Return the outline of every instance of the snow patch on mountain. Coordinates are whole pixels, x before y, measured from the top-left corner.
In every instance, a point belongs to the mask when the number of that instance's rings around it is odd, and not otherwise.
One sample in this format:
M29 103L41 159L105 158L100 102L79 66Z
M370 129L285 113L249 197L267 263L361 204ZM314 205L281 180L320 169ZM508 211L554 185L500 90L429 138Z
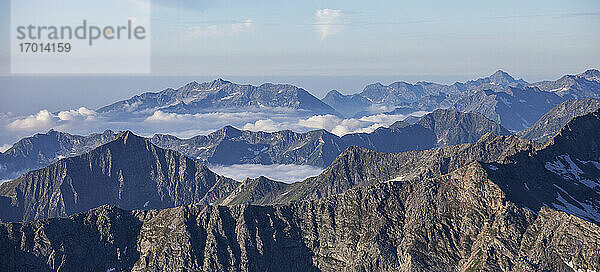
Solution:
M556 200L560 203L553 203L553 206L558 210L581 217L598 222L600 221L600 214L595 206L599 205L594 205L583 203L574 198L566 191L558 185L555 184L553 185L561 191L557 192L557 196ZM566 197L574 201L573 203L568 201L563 197Z
M545 167L547 170L569 180L577 181L583 184L588 187L593 189L600 186L598 182L593 181L582 176L585 172L580 168L577 165L571 158L567 153L566 155L560 155L556 161L550 162L546 162Z

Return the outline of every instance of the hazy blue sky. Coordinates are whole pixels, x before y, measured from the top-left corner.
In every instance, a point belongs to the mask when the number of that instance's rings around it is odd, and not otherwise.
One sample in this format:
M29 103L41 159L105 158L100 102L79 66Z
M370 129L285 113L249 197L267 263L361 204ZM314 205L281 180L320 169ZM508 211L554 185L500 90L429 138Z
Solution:
M499 68L525 76L547 75L553 76L599 66L600 57L600 1L566 1L548 0L520 1L308 1L168 1L169 5L158 4L167 0L154 2L153 8L153 72L175 74L285 75L456 75L490 73Z
M447 83L488 75L501 68L516 77L528 80L555 79L564 74L580 73L589 68L599 68L600 61L600 0L463 1L330 1L152 0L152 75L177 76L179 80L142 77L99 78L91 81L86 77L53 80L46 77L33 80L29 77L13 77L8 74L9 0L0 0L0 54L2 81L0 100L5 100L3 112L22 105L7 102L13 98L36 105L20 111L35 112L39 107L54 108L87 104L91 107L144 90L157 90L165 86L177 87L193 77L200 81L220 77L246 82L272 81L297 83L320 97L329 89L337 88L347 93L359 91L366 83L377 81L388 82L396 80L429 80ZM37 96L56 98L35 101ZM113 0L135 2L144 0Z
M524 76L556 76L598 66L600 60L600 0L585 0L477 1L473 0L443 1L321 1L163 0L152 0L152 28L153 72L157 74L185 75L445 75L488 74L499 68ZM146 0L115 0L133 2Z

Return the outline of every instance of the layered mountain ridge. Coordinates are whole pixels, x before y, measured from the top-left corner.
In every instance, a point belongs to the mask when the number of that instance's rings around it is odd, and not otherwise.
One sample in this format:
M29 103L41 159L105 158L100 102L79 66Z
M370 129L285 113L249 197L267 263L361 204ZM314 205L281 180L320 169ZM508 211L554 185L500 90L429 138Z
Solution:
M482 164L488 178L503 190L509 199L521 207L536 211L543 207L551 207L600 224L600 147L598 139L600 134L600 111L574 118L549 142L545 145L511 136L497 136L490 134L484 136L476 143L444 147L430 150L395 153L381 153L357 147L351 147L344 152L321 174L293 184L283 191L278 198L270 198L273 203L285 203L308 199L317 199L338 194L350 189L372 185L393 180L416 182L449 174L474 163ZM238 191L234 194L243 195L251 193Z
M19 223L0 223L0 269L57 270L83 270L87 267L97 267L102 270L149 271L229 270L250 271L337 271L341 270L406 271L551 271L592 270L600 267L600 222L597 218L600 183L600 110L573 119L545 145L511 136L484 135L478 142L429 150L398 153L382 153L355 147L348 148L322 175L290 186L262 177L240 183L214 175L202 165L174 151L160 149L145 139L126 131L118 134L115 140L78 157L67 158L41 170L32 171L18 179L0 186L3 196L2 205L13 204L16 209L23 207L25 219L67 215L95 205L103 205L93 196L110 196L115 205L130 209L139 207L146 198L156 192L161 197L149 198L161 210L129 211L106 205L66 218L55 218ZM80 188L83 179L95 185L93 195ZM60 173L60 179L48 180L52 173ZM215 202L229 206L202 205ZM60 188L51 193L43 188ZM135 165L151 171L139 171ZM2 216L10 214L3 207ZM248 205L243 203L260 203L264 205Z
M124 211L107 205L66 219L51 219L35 222L0 224L0 240L5 247L0 253L0 268L6 270L20 268L51 270L63 269L78 270L91 266L104 270L147 271L229 270L248 271L335 271L339 270L408 271L468 271L473 270L502 271L577 270L596 269L600 264L596 254L600 249L600 227L574 216L543 207L537 215L512 203L495 183L488 179L483 164L473 163L450 174L417 182L393 181L350 190L340 194L321 199L274 206L237 205L233 206L185 206L157 211Z
M504 71L499 70L490 76L462 83L458 82L451 85L446 85L427 82L419 82L412 84L405 82L396 82L386 86L380 83L367 85L360 93L345 96L338 91L331 91L322 100L346 116L362 116L382 112L378 109L389 109L384 114L407 114L417 111L430 111L441 108L451 108L464 112L479 112L488 118L513 131L520 131L529 127L541 117L547 111L568 99L598 98L600 94L599 70L591 69L580 74L564 76L556 81L548 81L529 83L521 79L517 80Z
M396 124L386 128L379 128L370 133L359 133L347 134L340 137L324 130L318 130L305 133L296 133L289 131L283 131L270 133L238 130L232 127L227 127L206 136L199 136L188 139L180 139L172 136L156 135L152 138L152 142L159 146L175 150L201 161L217 164L239 164L248 163L271 164L305 164L322 167L326 167L345 149L350 146L359 146L383 152L396 152L428 149L441 146L472 142L476 141L483 135L490 132L500 135L506 135L510 134L507 130L477 113L464 114L456 111L448 110L438 110L424 116L420 121L412 125L402 125Z
M187 139L181 139L171 135L155 134L151 139L152 143L162 148L175 150L189 157L204 163L225 165L251 163L258 164L303 164L321 167L326 167L347 147L354 145L385 152L395 152L427 149L439 146L450 145L475 141L485 133L490 132L501 135L509 134L508 131L477 113L465 114L449 110L439 110L423 117L421 123L403 126L393 125L388 128L380 128L371 133L360 133L348 134L341 137L324 130L318 130L305 133L297 133L289 130L269 133L238 130L230 125L205 136L198 136ZM0 155L0 179L13 179L29 170L38 169L48 165L63 157L80 155L114 139L116 134L108 130L101 134L92 134L88 136L79 136L52 130L45 134L38 134L21 140L5 153Z
M208 135L185 139L158 134L148 140L127 131L79 136L53 131L23 139L0 156L0 171L17 169L2 166L4 156L13 156L8 162L25 162L38 168L0 186L0 271L98 270L103 271L599 271L600 267L600 103L592 97L600 74L596 69L559 79L554 83L530 83L516 79L501 70L484 79L446 85L422 82L418 83L372 84L364 94L351 96L333 93L335 99L372 105L390 102L400 111L433 105L451 105L420 117L398 122L370 133L355 133L340 137L323 130L300 133L281 131L273 133L246 131L227 126ZM220 79L209 83L194 83L180 89L146 94L110 106L101 112L118 116L130 112L160 111L193 113L201 109L226 109L230 99L235 107L272 107L255 101L278 100L276 93L287 93L281 85L241 86ZM214 173L202 162L243 163L295 163L328 166L321 174L290 185L261 176L240 182ZM291 99L287 107L312 112L303 106ZM494 119L514 131L529 128L513 135ZM302 93L290 87L291 97Z
M85 136L73 135L53 130L51 130L44 134L39 133L27 138L22 139L16 143L4 153L0 153L0 180L14 178L30 170L42 168L62 158L83 154L101 145L113 140L116 134L111 131L107 130L101 134L92 134Z
M205 166L177 152L156 147L146 139L127 131L119 134L114 140L91 151L75 157L65 158L42 169L31 171L12 181L6 182L0 185L0 216L2 221L32 220L42 218L67 216L106 204L110 204L127 209L137 209L166 208L195 203L212 203L228 194L236 187L238 182L215 174Z

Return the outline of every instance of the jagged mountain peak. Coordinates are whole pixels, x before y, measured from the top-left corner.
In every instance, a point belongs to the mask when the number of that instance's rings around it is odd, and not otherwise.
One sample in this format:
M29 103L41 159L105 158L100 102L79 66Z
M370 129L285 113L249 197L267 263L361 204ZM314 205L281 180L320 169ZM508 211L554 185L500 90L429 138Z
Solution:
M255 184L253 183L259 184L267 182L274 182L274 181L262 175L261 176L254 178L247 177L242 183L245 184L251 184L249 183Z
M11 199L11 203L0 202L0 216L0 220L15 220L65 216L92 208L106 203L129 209L165 208L194 203L213 203L233 190L237 185L237 181L217 175L208 169L205 165L188 158L176 151L161 148L154 145L147 139L127 130L121 132L111 141L81 155L62 159L43 168L31 171L10 182L0 185L0 196ZM32 189L36 191L35 196L32 195ZM62 200L54 201L55 197Z
M600 71L596 69L589 69L584 72L578 75L579 76L589 80L598 81L600 81Z
M488 77L491 79L506 79L510 81L515 81L514 77L513 77L508 73L500 69Z
M337 90L331 90L325 95L324 99L325 101L325 98L337 98L344 97L344 95Z
M527 82L522 79L516 79L512 76L506 72L502 70L498 70L493 74L489 76L490 82L494 84L504 86L517 84L524 85L528 84Z
M366 89L370 87L385 87L385 85L384 85L380 82L376 82L374 83L369 84L364 88Z
M218 84L220 85L232 83L231 81L225 80L221 78L218 78L214 80L210 83L214 84Z
M254 204L265 204L274 202L277 197L286 189L291 185L281 182L272 180L264 176L261 176L257 178L247 178L226 198L222 200L219 204L223 205Z
M118 133L116 137L115 136L115 141L125 144L125 145L130 144L144 142L144 144L147 140L146 138L139 136L135 134L131 131L130 130L126 130Z
M242 131L230 125L227 125L217 131L216 132L226 137L238 137L241 135Z
M478 88L482 85L490 84L502 87L517 86L523 87L529 83L521 79L516 79L506 72L502 70L498 70L487 77L481 78L474 80L467 81L466 84L471 86L471 88Z

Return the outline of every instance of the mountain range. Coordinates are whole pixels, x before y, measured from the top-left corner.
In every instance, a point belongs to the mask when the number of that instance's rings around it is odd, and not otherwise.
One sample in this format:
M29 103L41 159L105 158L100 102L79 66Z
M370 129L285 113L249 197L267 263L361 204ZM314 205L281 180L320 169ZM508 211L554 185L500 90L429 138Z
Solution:
M112 131L108 130L101 134L93 134L86 136L72 135L67 133L51 130L44 134L40 133L21 139L10 148L4 152L0 154L0 180L3 180L15 178L28 171L44 167L60 159L85 153L101 145L113 140L115 135Z
M209 112L217 110L238 110L242 109L287 108L295 109L312 114L338 114L335 110L305 90L301 88L287 84L277 84L267 83L257 86L236 84L222 79L219 79L204 83L192 82L180 88L176 89L169 88L159 92L147 92L119 102L100 108L96 112L120 116L131 113L145 113L157 111L176 113L192 113Z
M135 135L128 131L121 133L112 141L82 155L62 159L42 169L31 171L14 180L3 183L0 187L0 196L3 207L1 215L2 221L32 220L42 218L66 216L85 211L107 203L126 209L157 208L166 208L195 203L210 204L228 193L235 187L236 181L215 174L204 165L192 160L177 152L159 148L151 144L149 140Z
M555 81L544 81L532 84L542 90L555 93L563 98L574 99L581 99L590 97L596 99L600 98L600 71L594 69L590 69L580 74L574 75L566 75Z
M346 150L319 176L297 184L288 185L261 178L229 183L222 177L220 183L204 177L211 176L199 163L187 160L175 151L165 151L128 132L121 133L115 140L79 157L63 159L43 170L33 171L17 180L0 186L0 192L13 201L3 201L31 211L25 214L46 217L47 203L64 207L76 200L79 206L105 196L108 204L67 218L53 218L29 222L0 224L1 258L0 269L55 270L82 270L91 266L106 270L156 271L221 270L257 271L269 270L306 271L372 270L377 271L550 271L593 270L600 267L600 217L600 110L572 119L545 145L511 136L484 135L478 142L428 150L397 153L382 153L355 147ZM164 209L127 211L114 206L139 206L143 202L136 195L152 196L154 191L162 192L163 203L172 204L174 199L194 198L200 203ZM99 186L93 196L80 189L84 180ZM152 170L139 177L140 165ZM48 195L56 195L53 201L38 201ZM214 200L227 206L204 205ZM46 188L57 188L54 194L48 194ZM68 214L76 210L53 209ZM195 181L183 186L187 177ZM192 186L200 181L209 186ZM210 198L204 192L216 192ZM241 204L259 202L263 205Z
M173 136L163 135L156 135L151 139L153 143L161 147L175 150L204 162L223 165L248 163L269 164L305 164L322 167L326 167L345 149L350 146L359 146L383 152L394 152L429 149L440 146L471 142L475 141L485 134L490 132L502 135L510 134L507 130L477 113L466 114L451 110L438 110L421 118L419 122L411 125L400 121L387 128L381 127L370 133L352 133L340 137L325 130L317 130L304 133L296 133L288 130L270 133L262 132L243 131L231 127L227 127L205 136L198 136L188 139L180 139Z
M175 150L189 157L204 163L226 165L250 163L259 164L303 164L321 167L326 167L347 147L354 145L384 152L395 152L427 149L439 146L471 142L477 141L484 134L490 132L500 135L510 134L507 130L477 113L466 114L451 110L438 110L424 116L415 124L409 125L400 121L387 128L379 128L371 133L360 133L348 134L340 137L325 130L317 130L304 133L297 133L289 130L270 133L262 132L244 131L228 126L207 135L202 135L186 139L181 139L171 135L155 134L150 141L158 147ZM8 179L15 178L29 170L39 169L64 157L69 157L82 154L114 139L116 134L109 130L101 134L93 134L84 137L52 130L45 134L39 134L20 140L4 153L0 154L0 179Z
M489 132L476 142L427 150L392 153L377 152L356 146L347 148L322 174L288 186L263 178L243 181L241 191L238 182L216 175L203 165L186 157L179 152L157 147L150 140L135 135L128 131L122 132L112 141L80 156L62 159L42 169L32 171L14 180L0 185L0 193L4 198L4 222L21 218L27 220L68 215L107 203L128 209L155 207L162 208L194 203L223 203L224 199L253 199L267 203L260 197L248 198L257 195L271 197L270 203L285 203L292 201L321 198L337 194L356 187L367 186L392 180L406 181L427 179L445 175L473 163L484 164L488 169L488 175L499 186L509 186L508 195L516 197L511 201L535 211L543 206L558 205L569 208L578 207L577 215L595 222L600 222L600 144L596 139L600 132L596 126L600 124L600 110L573 119L544 146L532 141L520 139L515 136L497 136ZM269 188L281 192L277 196L268 191L252 192L258 188ZM561 196L560 191L566 194L559 203L555 195ZM233 188L238 188L235 193L246 197L232 196Z
M591 69L579 74L563 76L557 80L529 83L521 79L516 79L501 69L487 77L447 85L421 81L413 84L401 81L385 85L379 83L369 84L359 93L346 95L332 89L321 101L302 88L287 84L264 83L258 86L238 84L221 79L203 83L191 82L177 89L170 88L157 92L148 92L99 108L97 113L115 120L122 120L147 116L159 111L167 113L188 114L216 112L245 111L264 111L269 109L289 111L305 116L331 114L339 117L354 118L376 114L408 114L421 111L429 112L439 109L453 109L463 112L478 112L514 132L522 131L535 123L544 113L568 99L600 98L600 71Z
M184 139L161 133L145 139L128 130L116 133L112 131L81 136L54 131L23 138L0 156L0 179L12 179L0 184L0 271L408 271L600 271L600 132L599 71L590 70L577 75L567 75L555 81L529 83L499 71L488 77L450 85L423 82L368 85L362 92L349 96L333 90L322 101L300 88L284 84L240 85L220 79L204 83L193 82L181 88L143 94L99 109L98 114L117 120L147 116L157 111L191 114L209 112L284 109L311 115L361 116L375 113L403 115L416 111L430 112L420 117L412 116L368 133L355 133L339 136L322 129L301 133L288 130L272 132L241 130L228 125L210 134ZM239 181L211 172L211 165L250 164L304 164L326 168L319 174L296 183L285 183L262 176Z
M422 81L412 84L405 82L395 82L386 86L380 83L377 83L368 85L359 93L351 95L344 95L334 90L329 92L322 100L346 116L352 116L358 113L372 111L378 107L391 108L397 108L395 112L399 112L402 108L404 111L429 110L451 107L461 98L470 95L473 91L482 90L491 90L498 91L508 87L523 87L529 84L521 79L517 80L502 70L499 70L488 77L468 81L464 83L458 82L451 85L446 85Z
M487 77L468 81L463 83L459 82L449 85L426 82L419 82L412 84L405 82L396 82L386 86L380 83L368 85L360 93L349 95L344 95L335 90L331 91L323 98L324 102L346 116L362 116L380 112L382 108L386 114L407 114L417 111L430 111L441 108L450 108L465 112L479 112L488 118L515 132L528 128L550 109L568 99L598 98L600 94L600 74L598 70L590 69L581 74L564 76L555 81L548 81L529 83L521 79L515 79L507 73L501 70Z

